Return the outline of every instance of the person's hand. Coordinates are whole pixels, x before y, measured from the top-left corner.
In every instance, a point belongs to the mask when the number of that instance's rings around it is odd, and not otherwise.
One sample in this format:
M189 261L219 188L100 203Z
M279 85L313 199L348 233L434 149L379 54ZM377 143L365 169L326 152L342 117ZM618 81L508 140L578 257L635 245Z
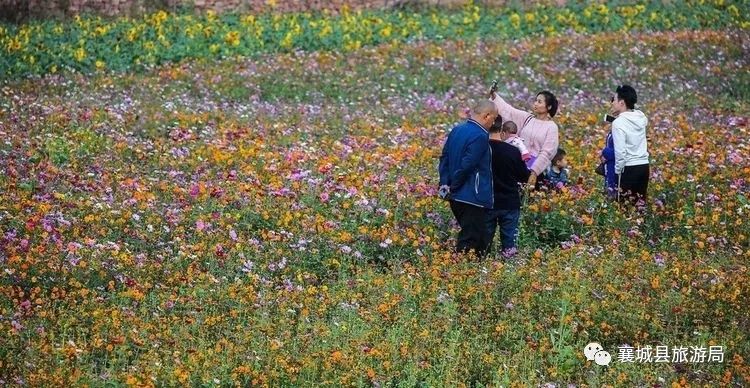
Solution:
M600 160L602 163L606 163L607 160L606 159L604 156L600 156Z
M527 182L530 188L531 189L533 189L535 187L537 179L537 176L535 172L531 171L529 177L528 182Z
M438 196L442 199L449 199L450 191L450 187L447 185L443 185L439 187Z

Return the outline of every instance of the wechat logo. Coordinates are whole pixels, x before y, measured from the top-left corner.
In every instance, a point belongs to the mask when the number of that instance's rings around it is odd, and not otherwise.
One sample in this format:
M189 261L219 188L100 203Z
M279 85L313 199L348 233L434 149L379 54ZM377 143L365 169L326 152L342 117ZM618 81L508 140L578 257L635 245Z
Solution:
M584 349L584 354L588 361L594 361L598 365L603 366L607 366L611 361L611 355L606 351L603 348L600 344L596 342L592 342L587 345Z

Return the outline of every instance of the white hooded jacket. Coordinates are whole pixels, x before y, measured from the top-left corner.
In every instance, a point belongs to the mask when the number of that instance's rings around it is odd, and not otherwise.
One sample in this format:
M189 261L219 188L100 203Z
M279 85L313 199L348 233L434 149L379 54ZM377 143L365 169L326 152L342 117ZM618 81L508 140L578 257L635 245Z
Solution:
M635 166L649 163L647 146L646 131L646 127L648 120L644 113L639 110L621 112L612 124L612 136L614 145L615 163L615 174L621 174L626 166Z

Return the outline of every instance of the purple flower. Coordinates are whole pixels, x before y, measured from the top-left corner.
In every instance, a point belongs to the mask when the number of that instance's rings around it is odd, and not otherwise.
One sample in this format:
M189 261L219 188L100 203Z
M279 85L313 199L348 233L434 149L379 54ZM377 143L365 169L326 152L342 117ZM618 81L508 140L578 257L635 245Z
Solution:
M252 271L254 267L254 263L250 260L248 260L243 263L243 266L241 270L246 273L252 272Z

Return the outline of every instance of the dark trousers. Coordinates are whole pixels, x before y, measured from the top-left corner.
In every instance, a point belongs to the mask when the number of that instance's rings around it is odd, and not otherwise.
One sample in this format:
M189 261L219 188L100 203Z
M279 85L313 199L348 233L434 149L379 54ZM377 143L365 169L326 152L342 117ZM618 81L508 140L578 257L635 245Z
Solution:
M480 207L457 201L450 201L451 209L461 229L459 233L456 250L459 252L467 252L473 249L478 257L483 257L486 253L489 244L488 235L486 228L486 210Z
M625 166L623 172L618 176L620 193L620 201L629 202L634 205L639 200L646 202L649 177L650 173L649 164L642 164L644 165L630 166Z
M510 210L502 209L492 209L487 212L486 228L489 235L489 244L491 246L497 228L499 225L502 250L505 251L516 247L516 241L520 216L520 209L514 209Z

